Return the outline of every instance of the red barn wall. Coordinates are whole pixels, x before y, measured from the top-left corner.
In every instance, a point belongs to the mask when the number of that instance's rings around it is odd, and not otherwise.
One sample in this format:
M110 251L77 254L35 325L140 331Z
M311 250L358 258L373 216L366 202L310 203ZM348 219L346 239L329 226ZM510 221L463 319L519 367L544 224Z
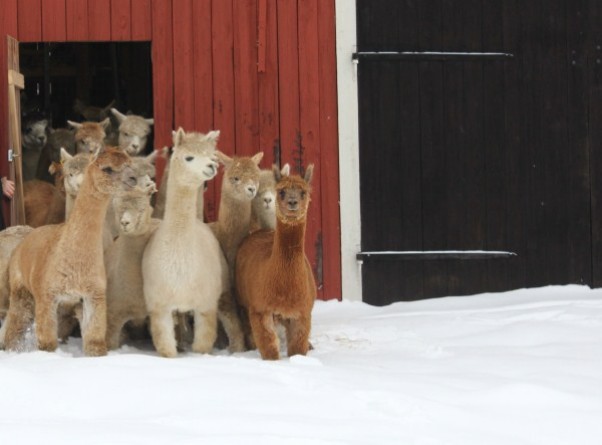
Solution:
M294 171L302 171L310 162L315 164L312 199L306 244L307 253L313 265L321 299L341 298L337 109L334 0L4 0L0 13L0 36L11 35L22 42L65 41L152 41L155 142L157 147L171 144L171 130L181 126L187 130L207 131L211 129L221 129L219 149L230 154L249 155L261 150L266 152L261 166L268 167L275 161L290 163ZM8 144L7 109L4 105L0 110L0 134L4 143L0 149L0 175L8 172L6 153ZM219 197L217 178L207 192L207 219L214 220L217 216ZM0 71L6 72L6 43L0 44ZM7 88L0 88L0 103L7 104Z

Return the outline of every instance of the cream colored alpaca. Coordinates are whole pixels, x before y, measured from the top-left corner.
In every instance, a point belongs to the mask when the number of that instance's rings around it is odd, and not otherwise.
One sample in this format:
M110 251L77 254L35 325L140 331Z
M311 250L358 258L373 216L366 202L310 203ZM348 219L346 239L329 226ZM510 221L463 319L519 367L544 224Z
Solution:
M154 123L154 119L148 119L135 115L125 115L121 113L115 108L111 108L111 111L119 123L119 127L118 146L131 156L136 156L143 152L146 147L148 136L151 132L151 127Z
M225 167L222 183L218 221L209 224L219 242L229 267L231 283L233 283L233 276L236 254L239 244L249 232L251 217L251 203L256 193L259 181L260 170L258 165L263 157L263 152L258 153L252 157L237 157L231 158L217 150L218 159ZM239 352L244 350L244 337L233 289L220 297L218 316L223 325L229 340L229 347L232 352Z
M252 206L250 232L262 229L274 230L276 225L275 202L275 179L272 169L261 170L260 175L258 191L252 202ZM281 171L281 175L288 176L290 172L290 168L289 164L285 164Z
M122 329L129 320L140 323L145 321L148 315L143 293L142 264L142 257L144 249L151 235L158 226L160 220L151 218L152 208L150 204L150 197L156 190L153 182L145 188L136 187L135 191L130 192L113 200L115 215L120 227L120 232L119 236L105 253L105 265L107 273L107 345L109 349L115 349L119 347Z
M16 350L25 331L35 318L35 324L38 348L47 351L54 351L57 346L57 313L60 306L75 306L82 303L83 309L81 328L85 355L97 356L106 354L106 276L103 259L102 234L106 211L112 196L134 186L130 180L131 172L129 156L120 151L110 149L100 151L95 159L86 169L84 180L68 220L63 224L39 227L26 236L13 253L9 265L10 305L6 319L5 342L6 349Z
M32 227L24 225L8 227L4 230L0 231L0 319L4 319L8 309L9 299L8 274L8 264L13 251L26 235L33 231Z
M196 204L200 185L217 175L217 164L214 159L219 130L205 134L193 132L186 133L181 128L174 134L174 147L170 162L170 173L167 186L167 195L164 219L151 237L144 252L142 265L145 299L150 318L153 342L159 354L165 357L175 357L177 352L173 318L172 314L192 311L195 323L192 347L194 352L207 353L211 351L216 338L218 301L221 295L230 289L227 265L219 244L209 227L196 217Z

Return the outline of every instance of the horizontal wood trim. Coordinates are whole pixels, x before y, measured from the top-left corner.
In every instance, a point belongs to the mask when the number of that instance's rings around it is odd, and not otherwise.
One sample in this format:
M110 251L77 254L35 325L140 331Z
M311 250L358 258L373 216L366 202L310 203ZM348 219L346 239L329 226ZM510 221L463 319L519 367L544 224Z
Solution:
M505 52L450 52L428 51L417 52L413 51L362 51L353 53L352 60L377 60L381 61L396 60L421 61L427 61L438 60L443 61L448 60L452 61L485 60L504 60L514 58L514 54Z
M369 252L358 252L355 258L360 261L412 261L435 260L476 260L512 258L518 256L517 253L504 251L373 251Z

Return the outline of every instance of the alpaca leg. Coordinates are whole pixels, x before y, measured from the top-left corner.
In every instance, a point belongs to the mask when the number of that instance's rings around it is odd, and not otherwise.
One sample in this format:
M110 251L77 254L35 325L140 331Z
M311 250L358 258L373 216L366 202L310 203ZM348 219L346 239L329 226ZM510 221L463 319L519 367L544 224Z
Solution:
M37 338L38 348L45 351L51 352L55 351L58 345L58 333L57 310L57 304L53 298L46 294L45 294L40 297L36 303L35 308L36 334Z
M106 311L106 299L104 293L98 293L93 296L86 297L83 301L83 322L81 326L84 353L88 356L102 356L107 354L106 333L107 322Z
M207 353L211 352L217 336L217 311L213 310L214 311L207 311L203 312L197 311L194 312L194 340L192 346L192 351L199 353Z
M279 351L279 341L275 331L273 316L271 313L262 313L250 312L249 315L253 336L263 360L277 360L280 358Z
M166 312L162 313L150 313L150 323L152 340L155 348L162 357L177 357L177 348L175 336L173 316L171 312Z
M114 350L119 348L121 343L122 331L125 324L128 321L126 317L119 316L116 314L110 314L107 318L107 331L106 336L107 348L110 350Z
M247 309L243 307L241 307L240 315L241 323L243 330L245 338L246 343L246 347L250 350L257 349L253 336L251 326Z
M65 342L79 324L81 324L82 312L81 303L73 307L70 306L66 307L59 305L58 310L58 337L61 342Z
M245 350L244 337L240 319L238 315L237 306L232 293L230 292L226 292L219 298L219 304L218 317L223 326L228 338L230 352L242 352Z
M3 339L3 346L8 350L17 350L19 347L19 343L23 338L27 328L33 324L34 318L35 303L32 294L24 288L11 291L10 300L10 306L2 326L2 331L4 331L4 339L0 338L0 343Z
M299 354L302 355L306 355L309 349L309 336L311 324L311 321L309 317L300 317L300 318L288 320L286 324L287 338L287 349L289 357Z

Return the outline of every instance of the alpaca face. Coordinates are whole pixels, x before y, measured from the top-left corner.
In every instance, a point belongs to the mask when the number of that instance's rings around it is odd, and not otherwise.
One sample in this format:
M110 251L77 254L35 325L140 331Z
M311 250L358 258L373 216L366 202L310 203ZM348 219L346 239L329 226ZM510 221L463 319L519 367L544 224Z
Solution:
M249 158L235 158L230 165L226 167L224 178L224 189L228 191L229 195L240 200L252 200L256 195L259 184L260 171L256 163Z
M91 165L95 167L91 172L93 180L97 190L108 194L115 193L121 193L132 190L137 184L137 178L134 171L131 167L131 160L129 156L116 148L111 147L101 151L96 159Z
M276 214L278 219L291 223L303 220L306 216L310 201L310 188L309 186L313 172L313 164L308 166L304 179L297 175L289 176L279 176L277 169L275 170L278 180L276 187Z
M149 202L150 198L150 194L142 193L137 193L132 195L128 194L117 198L113 201L117 221L121 233L132 236L147 233L151 218L152 208Z
M101 123L91 122L77 123L69 121L68 122L72 127L76 128L75 139L77 153L86 153L93 154L99 152L104 146L104 140L106 136L105 128L109 125L110 122L108 118Z
M216 158L216 145L219 132L211 132L206 135L199 133L186 133L181 129L174 135L174 143L173 154L170 163L170 177L177 175L192 187L198 187L199 183L207 181L215 177L218 171L218 164Z
M145 149L148 137L151 131L149 120L143 118L139 116L131 115L124 118L119 127L119 135L118 139L119 147L131 156L137 155Z
M76 196L80 188L83 181L85 169L89 164L91 160L90 156L86 153L82 153L75 156L70 156L64 152L61 152L64 182L64 186L66 193L72 196Z
M48 135L48 119L40 119L38 120L34 119L25 121L22 130L22 145L24 149L40 151L46 144Z

